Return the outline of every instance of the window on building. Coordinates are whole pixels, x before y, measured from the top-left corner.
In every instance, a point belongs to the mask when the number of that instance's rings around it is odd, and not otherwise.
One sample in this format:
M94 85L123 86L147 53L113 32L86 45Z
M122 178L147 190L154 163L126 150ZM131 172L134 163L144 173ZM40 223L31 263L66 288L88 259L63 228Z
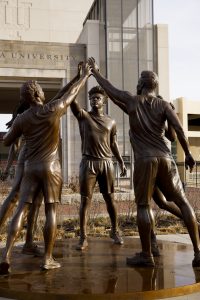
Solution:
M188 114L188 131L200 131L200 114Z

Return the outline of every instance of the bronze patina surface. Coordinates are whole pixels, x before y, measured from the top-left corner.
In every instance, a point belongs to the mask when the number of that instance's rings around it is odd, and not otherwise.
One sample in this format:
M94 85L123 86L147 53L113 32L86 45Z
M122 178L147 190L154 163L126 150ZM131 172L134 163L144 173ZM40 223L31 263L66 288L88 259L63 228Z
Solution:
M107 100L107 96L104 90L99 86L94 86L88 93L90 102L91 110L87 111L80 106L76 100L73 101L70 106L74 115L78 120L81 139L82 144L81 148L82 154L82 158L79 171L79 180L81 199L80 209L79 213L80 219L80 238L77 246L77 250L83 250L88 247L86 226L87 224L87 212L91 202L96 182L98 182L100 192L105 200L107 209L111 222L111 231L110 235L116 244L123 244L123 241L118 232L117 219L117 211L114 199L114 168L112 160L112 155L114 155L118 162L121 170L120 176L126 176L126 168L118 147L117 136L116 122L104 112L103 108Z
M6 146L11 146L19 137L24 136L26 146L25 157L25 164L24 169L21 173L22 183L19 182L15 191L20 188L20 194L18 206L10 224L5 249L1 256L0 270L0 274L8 274L10 271L10 257L12 248L16 238L21 230L24 218L38 197L41 191L44 198L46 219L43 231L44 241L45 247L43 264L39 267L46 269L60 268L60 263L55 261L52 256L53 246L55 241L57 224L56 226L57 203L59 203L62 185L62 177L59 156L60 126L60 119L65 114L68 107L78 94L79 90L83 87L90 74L88 64L82 68L82 75L80 76L80 69L78 65L78 75L62 89L58 92L59 96L45 104L45 98L43 90L37 81L29 80L22 85L20 91L20 99L29 104L31 107L22 113L17 115L9 131L5 134L3 139ZM5 215L5 210L10 211L9 204L11 200L7 198L4 212L0 215ZM30 224L32 217L28 222Z
M112 101L125 112L128 114L130 128L129 133L130 139L134 154L134 172L133 181L134 185L135 201L137 205L137 220L138 230L140 237L142 250L140 255L136 255L127 259L127 264L137 266L156 266L154 261L156 241L152 244L151 238L155 223L153 212L150 204L154 193L155 187L158 187L167 200L174 203L180 210L192 242L194 251L194 258L192 261L192 267L200 267L200 244L197 220L193 209L186 197L178 171L170 149L168 146L164 137L165 133L165 122L167 121L175 132L185 154L185 165L192 171L195 165L195 162L190 152L189 143L182 126L171 104L156 95L156 91L159 87L157 74L151 71L142 71L137 86L137 95L133 95L126 91L120 90L114 86L104 77L100 74L98 66L93 58L89 58L88 61L93 74L97 81L103 88Z
M125 300L130 299L160 299L190 294L200 290L200 270L197 268L193 269L191 266L191 260L193 256L193 251L191 245L182 244L170 242L159 242L159 248L162 255L155 259L157 265L153 268L134 268L126 265L126 257L140 250L140 244L139 238L125 238L124 245L120 246L110 243L109 238L90 238L90 247L86 250L78 253L75 249L78 239L71 239L63 241L57 241L54 250L54 255L62 263L62 268L48 271L39 271L38 266L41 258L21 254L21 246L15 247L13 253L13 262L11 275L4 277L0 277L0 296L9 297L13 299L35 299L39 300L52 299L121 299Z

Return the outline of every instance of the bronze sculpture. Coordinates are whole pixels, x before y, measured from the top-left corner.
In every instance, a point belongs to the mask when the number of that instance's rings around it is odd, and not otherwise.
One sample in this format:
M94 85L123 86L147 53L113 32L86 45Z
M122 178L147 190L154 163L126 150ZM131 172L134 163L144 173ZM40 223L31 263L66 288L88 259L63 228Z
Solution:
M130 137L132 145L134 148L135 164L134 169L134 183L135 195L137 206L137 221L142 248L142 252L130 258L127 258L127 264L134 266L154 267L155 263L152 253L150 240L152 227L152 221L150 203L154 191L155 185L159 188L168 201L174 202L180 208L184 222L188 230L194 249L194 258L192 262L193 267L200 266L200 250L198 228L195 214L185 195L178 171L170 151L164 139L165 120L174 128L178 139L185 153L185 164L192 170L195 164L194 160L189 150L189 144L179 120L176 114L169 103L157 97L155 93L158 83L157 75L153 72L149 71L143 71L138 83L138 87L141 91L141 95L132 95L131 93L117 89L105 78L99 73L99 69L93 58L88 59L92 72L97 81L105 90L107 94L114 103L124 106L128 113L130 126Z
M71 110L78 121L82 143L82 160L80 166L79 178L81 199L80 212L80 236L79 243L77 246L77 250L83 250L88 246L86 229L87 223L87 211L91 201L96 181L98 182L102 195L105 201L111 222L112 229L111 230L110 236L116 244L122 244L123 240L119 235L117 228L117 214L114 202L114 179L112 157L112 153L114 154L121 168L121 176L125 176L126 170L123 160L119 152L116 136L116 122L103 113L103 107L107 98L103 89L97 86L92 88L89 92L89 96L91 108L91 111L88 112L80 107L76 100L71 103Z
M11 214L12 214L13 210L19 199L19 192L24 170L25 156L25 146L22 136L21 138L16 139L14 143L10 146L7 164L5 169L0 178L5 181L9 173L9 170L17 153L18 153L18 157L15 175L14 178L11 190L1 206L0 211L0 229ZM37 198L37 199L31 207L27 219L27 230L25 243L22 249L22 253L27 254L33 254L31 255L41 256L42 254L35 243L33 242L33 238L35 226L37 218L39 212L39 208L43 198L42 198L40 193ZM18 114L20 114L30 107L26 102L20 100L19 104L14 110L12 119L6 124L8 128L10 128Z
M60 125L60 119L85 83L91 73L87 63L83 69L83 73L80 79L76 80L66 93L60 98L45 104L44 103L45 98L43 90L37 82L33 81L29 81L23 84L20 91L22 97L29 103L30 107L27 111L17 117L14 122L9 132L5 135L4 140L5 145L9 146L19 137L23 135L26 142L26 160L23 179L21 184L19 205L10 225L8 236L5 249L2 255L2 260L0 266L0 272L4 274L9 273L10 261L10 256L12 247L17 236L21 229L23 218L29 210L31 205L35 200L39 192L42 191L45 204L45 211L46 219L44 229L45 252L43 262L41 266L42 269L52 269L60 267L60 263L54 260L52 254L56 233L56 211L60 196L62 184L61 169L58 154L59 135Z
M25 155L26 151L26 146L25 141L23 137L20 137L10 146L8 159L6 167L1 177L2 181L6 179L9 173L9 170L18 151L19 152L18 157L16 170L14 179L11 190L9 194L4 201L0 209L0 229L6 220L11 214L13 210L19 199L19 193L21 182L23 177L25 161L26 157ZM31 206L30 211L27 218L27 227L26 240L24 246L23 244L22 253L40 256L42 255L41 251L39 250L37 246L33 241L33 237L39 211L40 206L43 199L42 195L40 192L37 197L37 198ZM10 128L17 116L25 111L30 107L26 100L26 99L21 98L18 104L15 108L13 112L12 119L6 124L8 129ZM78 66L78 71L76 75L67 85L60 89L58 93L54 97L51 101L61 98L77 80L80 79L82 67L82 61Z

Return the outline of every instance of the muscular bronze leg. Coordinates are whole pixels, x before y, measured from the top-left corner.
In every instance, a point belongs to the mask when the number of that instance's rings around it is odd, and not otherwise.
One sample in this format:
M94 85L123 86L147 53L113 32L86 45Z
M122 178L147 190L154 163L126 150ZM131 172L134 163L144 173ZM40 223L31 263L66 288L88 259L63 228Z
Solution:
M18 192L12 191L11 192L8 196L4 201L1 207L0 212L0 229L3 226L8 217L12 214L13 210L18 200L19 194Z
M88 246L87 237L87 213L89 206L90 208L91 201L91 197L82 196L81 194L81 201L79 213L80 221L80 237L79 242L76 248L76 250L83 250Z
M158 188L155 188L153 196L153 199L158 206L160 208L165 210L182 219L183 218L182 214L180 210L175 203L167 201L163 194L162 193Z
M180 206L179 206L182 213L183 219L186 226L192 242L193 244L194 252L196 253L200 251L199 246L199 241L198 228L195 214L192 208L188 202L188 201L181 203Z
M151 254L151 231L152 229L151 218L148 205L137 205L137 222L140 238L143 252L150 256Z
M37 204L32 204L30 211L27 218L27 229L26 240L25 245L30 246L33 244L33 238L36 225L38 215L40 206Z
M194 253L194 258L192 262L192 266L195 267L199 267L200 265L200 256L199 239L198 224L197 226L196 218L195 214L192 208L188 202L184 202L186 203L181 203L180 208L180 209L182 213L184 222L187 228L193 245Z
M58 268L61 266L60 263L56 262L52 256L53 248L55 242L57 226L56 214L57 210L57 203L46 203L45 206L45 211L46 219L43 233L44 237L45 248L44 261L42 265L41 264L41 268L46 270L51 269Z
M127 257L127 264L132 266L136 266L153 267L155 266L154 260L151 251L151 237L152 225L150 213L150 209L148 205L137 205L137 223L141 242L142 248L142 252L135 255L135 256L131 257Z
M151 222L151 251L154 257L156 257L160 256L160 254L157 242L155 231L155 220L153 211L150 206L149 209L149 214Z
M118 230L117 217L117 213L116 206L114 200L114 194L112 193L108 194L103 194L103 197L106 203L107 209L111 222L111 227L112 227L110 236L114 241L115 244L123 244L123 240L119 235Z
M159 189L157 188L156 188L153 195L153 198L155 202L158 206L158 207L167 211L179 218L183 220L183 216L180 209L179 208L175 203L170 201L170 202L166 200L166 199ZM198 222L197 221L199 235L200 237L200 223Z
M33 242L34 238L34 233L36 229L37 220L39 212L40 207L43 197L39 196L38 196L31 206L30 210L28 214L27 221L27 227L26 240L24 245L22 249L22 253L25 254L33 255L38 256L43 256L43 254L39 249L37 245Z
M2 261L0 265L0 274L5 274L9 273L10 261L10 257L12 248L15 241L17 237L21 230L23 223L24 218L30 208L30 204L26 203L20 203L14 216L12 220L8 231L8 235L7 239L6 246L2 255Z
M9 194L2 204L0 211L0 228L1 228L9 216L12 214L13 210L13 209L18 201L19 197L19 192L21 181L23 176L24 166L23 164L18 164L17 167L15 176L12 188Z

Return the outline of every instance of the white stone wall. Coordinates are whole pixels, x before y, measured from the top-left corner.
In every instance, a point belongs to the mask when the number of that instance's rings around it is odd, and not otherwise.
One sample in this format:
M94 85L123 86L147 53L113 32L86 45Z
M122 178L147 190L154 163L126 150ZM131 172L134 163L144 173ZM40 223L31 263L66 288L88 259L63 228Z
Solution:
M34 41L51 42L74 43L81 31L83 22L93 2L93 0L34 0L0 0L0 39L11 40Z
M169 86L169 51L168 46L169 48L168 39L168 26L164 24L157 24L156 27L156 33L157 41L156 45L157 49L157 71L159 79L159 93L166 101L170 101Z

